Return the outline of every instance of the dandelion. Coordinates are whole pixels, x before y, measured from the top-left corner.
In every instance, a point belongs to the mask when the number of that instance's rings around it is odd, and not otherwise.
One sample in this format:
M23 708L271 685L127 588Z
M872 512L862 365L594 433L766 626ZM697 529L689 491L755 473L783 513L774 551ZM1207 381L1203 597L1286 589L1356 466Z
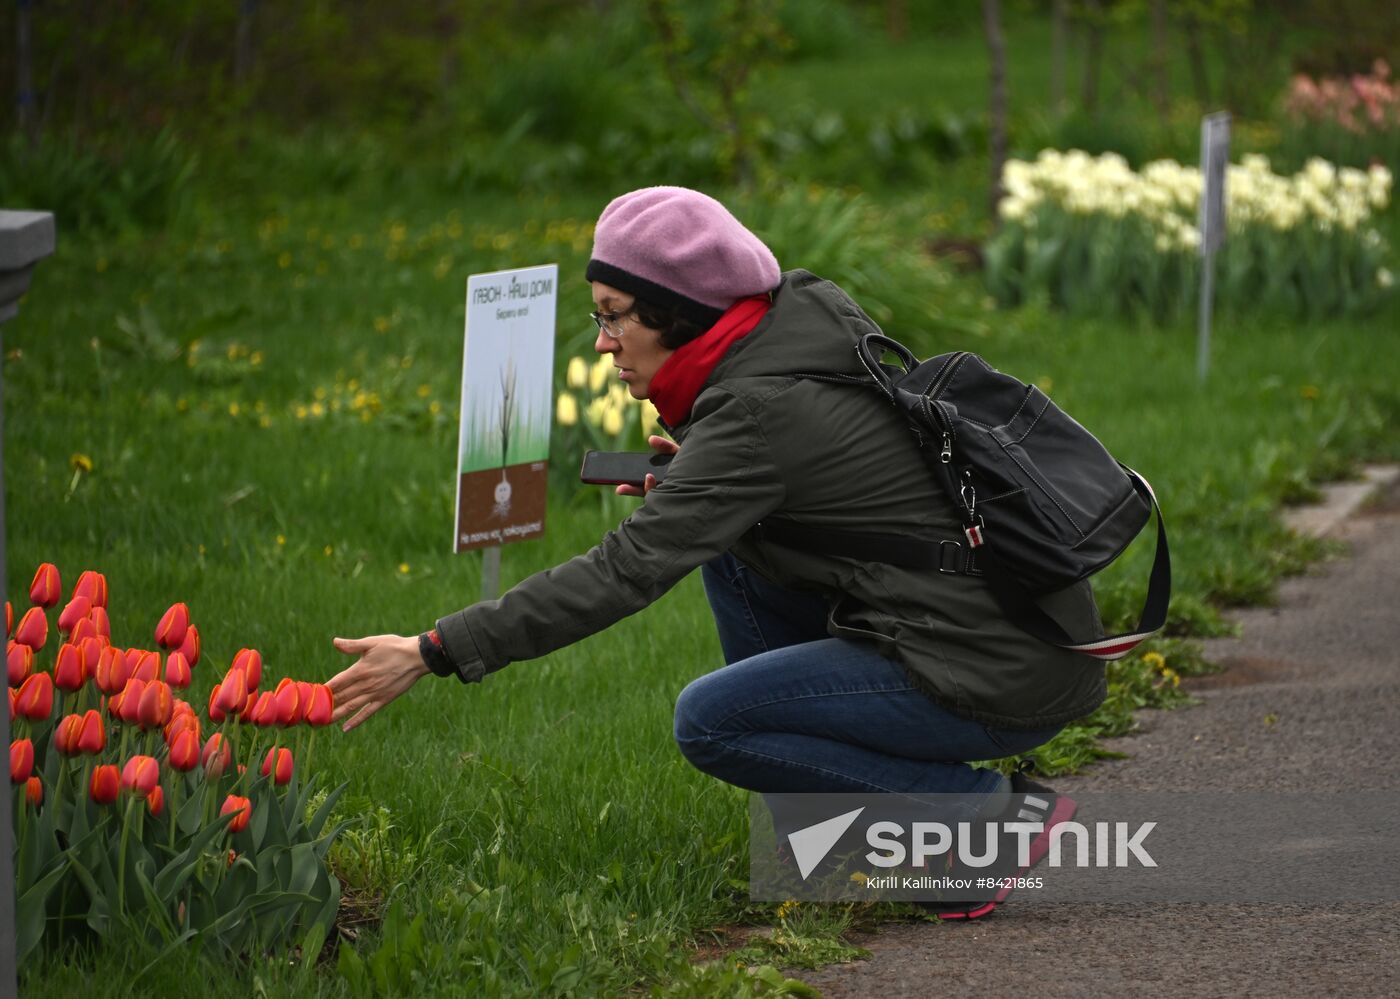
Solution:
M328 544L324 547L323 552L326 557L331 557L334 553L334 549L332 545Z
M419 385L416 391L418 398L428 398L431 393L431 386L426 383Z
M401 575L407 575L410 571L410 565L405 562L399 564L398 571Z
M1300 396L1304 399L1310 401L1316 400L1320 395L1320 391L1318 387L1314 385L1309 384L1303 386L1300 390Z
M285 546L286 542L286 537L282 534L278 534L276 537L276 544L280 547Z
M1148 651L1142 658L1143 663L1150 668L1154 670L1160 670L1165 667L1166 662L1165 658L1161 653L1154 651Z
M70 456L70 465L76 472L87 473L91 473L94 467L93 459L88 455L81 453L75 453Z
M383 333L387 332L391 325L390 317L380 316L374 319L374 327L376 332Z
M440 403L434 399L428 406L430 414L435 415L439 414L442 408Z

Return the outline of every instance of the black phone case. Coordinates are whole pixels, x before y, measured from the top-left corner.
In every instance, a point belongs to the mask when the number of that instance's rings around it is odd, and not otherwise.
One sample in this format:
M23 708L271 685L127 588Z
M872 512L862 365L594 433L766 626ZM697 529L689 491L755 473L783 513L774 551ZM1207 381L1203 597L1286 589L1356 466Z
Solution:
M617 452L587 451L584 457L580 473L580 480L587 484L612 485L625 484L642 488L647 474L654 475L658 483L664 480L665 474L673 455L650 452Z

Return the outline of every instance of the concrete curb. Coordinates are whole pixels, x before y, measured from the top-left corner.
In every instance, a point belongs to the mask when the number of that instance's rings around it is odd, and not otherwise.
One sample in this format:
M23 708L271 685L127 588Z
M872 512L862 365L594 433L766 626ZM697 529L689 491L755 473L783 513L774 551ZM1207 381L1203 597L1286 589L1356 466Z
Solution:
M1323 499L1318 503L1285 510L1282 515L1283 523L1298 534L1318 538L1330 535L1375 496L1382 493L1400 479L1400 465L1364 465L1361 470L1362 480L1330 484L1322 487Z

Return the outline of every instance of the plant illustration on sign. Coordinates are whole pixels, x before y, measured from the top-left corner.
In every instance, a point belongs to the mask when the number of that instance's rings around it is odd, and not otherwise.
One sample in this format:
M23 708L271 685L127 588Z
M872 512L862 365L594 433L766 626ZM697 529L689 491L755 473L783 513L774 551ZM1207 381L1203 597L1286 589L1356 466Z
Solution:
M499 435L501 443L501 479L495 488L493 513L500 518L509 514L512 489L507 476L508 455L511 431L517 402L516 394L517 374L514 356L508 356L506 363L500 371L501 397L499 428Z

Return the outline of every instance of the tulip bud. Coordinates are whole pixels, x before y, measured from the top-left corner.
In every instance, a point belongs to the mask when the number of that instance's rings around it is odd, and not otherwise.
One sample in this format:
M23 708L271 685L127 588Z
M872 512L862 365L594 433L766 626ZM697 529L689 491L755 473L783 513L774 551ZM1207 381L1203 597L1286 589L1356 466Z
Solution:
M104 749L106 744L105 727L101 714L96 709L90 709L84 713L80 730L77 739L77 747L82 753L96 755Z
M169 654L167 658L165 672L165 680L171 687L182 690L187 688L192 680L190 665L181 652L176 651Z
M161 664L159 652L147 651L142 653L132 670L132 677L137 678L149 683L159 679L161 672Z
M58 629L63 632L69 632L81 621L87 619L92 607L91 601L87 597L75 596L65 607L58 617Z
M31 739L25 738L13 741L10 746L10 777L12 784L24 784L32 774L34 762L34 748Z
M269 750L261 769L262 776L266 777L272 775L275 784L279 786L286 785L291 779L293 767L293 761L290 749L279 747L274 747Z
M218 704L221 688L220 683L215 683L211 691L207 708L207 712L211 720L215 723L220 723L224 721L226 717L226 713Z
M119 693L125 686L131 675L126 667L125 658L121 650L110 647L100 651L95 673L96 682L100 691L109 696Z
M189 625L189 613L187 605L182 602L171 606L162 617L155 631L155 641L162 649L178 649L183 642Z
M68 636L68 641L76 646L90 639L95 640L98 636L96 625L89 617L75 622Z
M36 652L42 649L47 639L48 629L47 621L43 608L39 607L31 607L23 616L15 630L15 641L30 648Z
M53 675L55 685L60 689L70 693L81 689L86 678L82 653L73 644L65 643L59 649Z
M136 755L128 760L121 773L121 787L139 792L143 796L149 793L159 783L159 764L152 756Z
M162 786L158 784L146 795L146 799L150 813L153 817L159 818L163 812L164 808L164 794Z
M106 578L103 574L92 570L86 570L80 574L79 578L74 588L74 596L82 596L87 598L94 607L106 608L108 604L108 590Z
M312 726L323 726L330 723L334 705L332 692L326 684L314 684L312 691L312 695L305 712L305 721Z
M244 710L248 697L248 690L245 675L242 670L231 668L219 685L219 691L217 701L218 706L225 714L237 714Z
M232 762L232 750L221 733L213 733L206 742L201 755L201 761L207 777L216 777L221 776Z
M40 779L37 775L29 777L25 784L24 797L30 806L37 807L41 805L44 797L43 786Z
M277 724L284 726L294 725L301 721L304 713L300 700L300 693L299 686L294 680L284 679L279 684L275 693L275 698L277 706Z
M261 654L256 650L244 648L235 655L230 670L241 670L245 673L247 690L253 691L259 688L263 670L263 662Z
M186 632L185 639L178 650L185 658L192 669L198 665L201 653L201 642L197 627L191 623Z
M200 763L201 755L198 730L183 729L177 731L170 745L168 760L170 766L179 771L185 772L191 770Z
M240 832L246 828L251 816L251 801L246 797L229 794L222 806L220 812L221 817L234 812L235 816L229 825L229 830L234 833Z
M50 608L56 605L61 598L61 584L58 569L51 563L43 563L38 568L33 579L29 592L31 603L44 608Z
M33 662L33 650L28 646L15 641L10 641L7 648L7 663L8 685L17 687L25 682L32 672Z
M118 710L118 715L122 721L132 724L139 724L141 700L145 693L147 684L139 678L132 677L120 695L120 704Z
M59 753L66 756L78 755L80 751L78 747L78 738L81 731L83 716L77 713L68 715L61 719L55 730L53 741L54 746Z
M33 721L41 721L47 719L52 712L54 687L52 677L47 672L37 672L28 677L20 687L16 701L16 710L18 715Z
M95 767L90 778L89 795L96 804L110 804L116 800L120 791L120 774L115 764L103 764Z
M89 615L89 619L93 624L99 637L110 642L111 628L110 620L107 610L103 607L94 605Z
M173 713L173 696L170 686L163 681L155 680L146 685L138 707L138 721L142 728L153 728L162 727L170 721Z

